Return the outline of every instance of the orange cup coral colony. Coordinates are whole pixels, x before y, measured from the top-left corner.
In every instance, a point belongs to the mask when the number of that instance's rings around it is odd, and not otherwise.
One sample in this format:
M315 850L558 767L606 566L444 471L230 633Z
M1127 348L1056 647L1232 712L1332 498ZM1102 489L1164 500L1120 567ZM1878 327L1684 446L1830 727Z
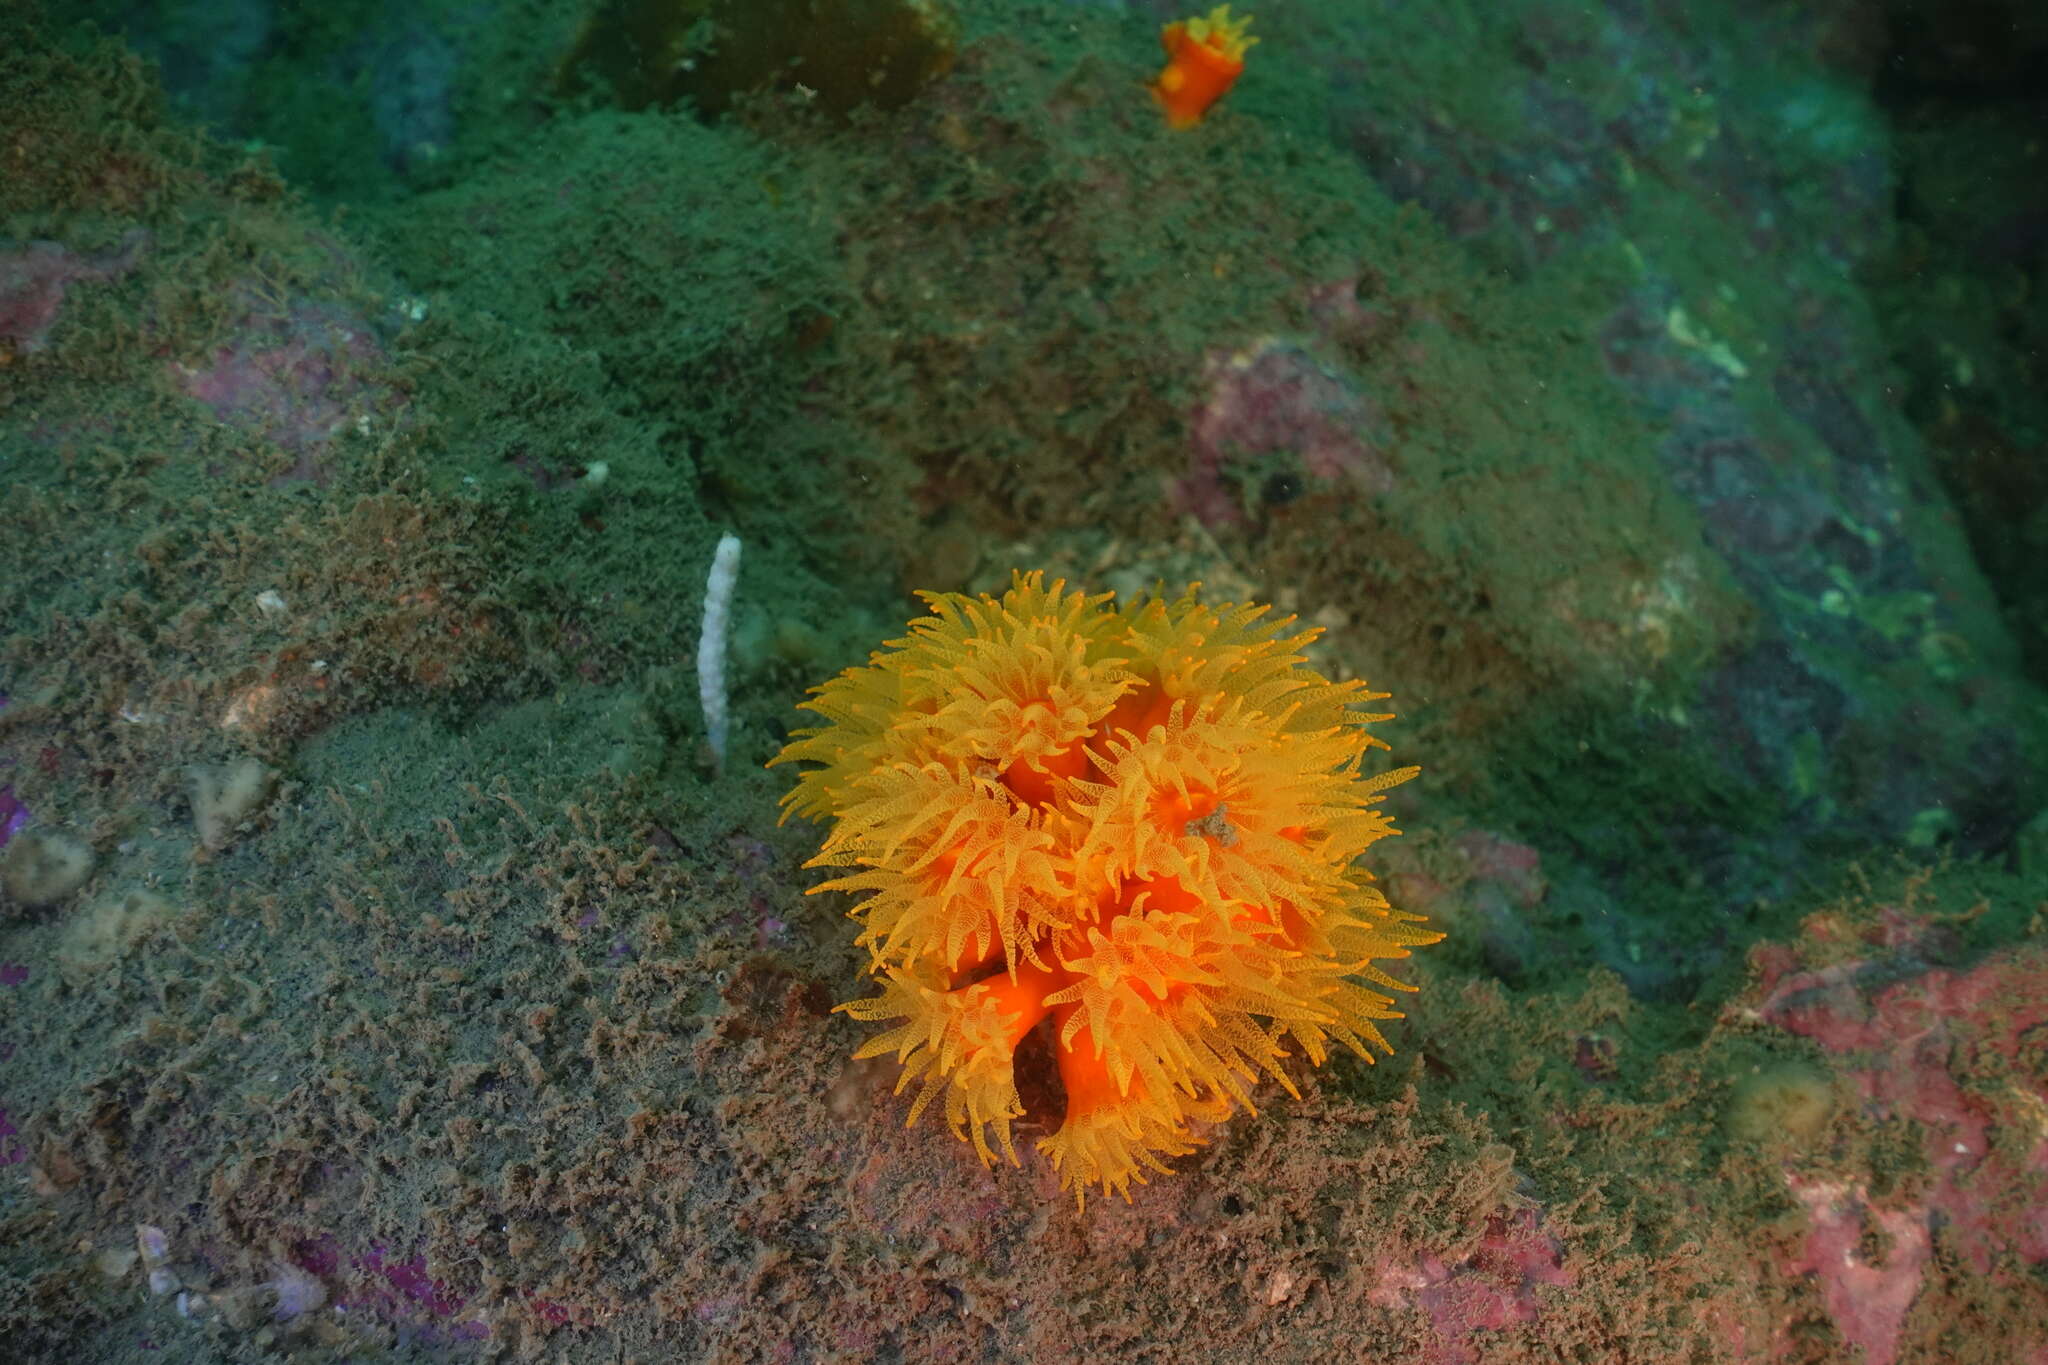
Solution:
M1247 36L1252 16L1232 20L1229 5L1215 7L1209 14L1163 25L1160 39L1168 61L1150 87L1167 115L1171 127L1184 130L1200 121L1210 106L1227 93L1243 70L1246 51L1259 40Z
M852 869L815 889L849 891L880 994L839 1006L858 1020L888 1024L855 1055L895 1054L918 1091L910 1121L935 1102L986 1162L995 1159L989 1134L1014 1163L1011 1124L1026 1114L1015 1076L1020 1053L1050 1048L1065 1099L1057 1130L1039 1142L1068 1188L1121 1193L1200 1141L1197 1127L1252 1107L1251 1089L1262 1073L1296 1093L1281 1064L1295 1046L1319 1065L1333 1041L1366 1058L1390 1048L1375 1022L1402 1017L1378 988L1411 990L1374 965L1442 937L1387 903L1357 859L1392 828L1381 793L1419 770L1364 773L1379 693L1314 672L1298 651L1319 632L1263 620L1264 606L1203 604L1192 586L1175 600L1072 593L1021 573L1002 597L923 593L932 612L864 664L818 687L803 705L826 723L798 733L775 761L809 761L784 808L831 826L812 864Z

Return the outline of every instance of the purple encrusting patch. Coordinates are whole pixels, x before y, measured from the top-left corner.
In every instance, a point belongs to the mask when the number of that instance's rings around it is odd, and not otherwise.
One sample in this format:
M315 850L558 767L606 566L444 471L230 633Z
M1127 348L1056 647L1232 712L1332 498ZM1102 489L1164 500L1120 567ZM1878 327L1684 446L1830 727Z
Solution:
M333 1234L295 1242L290 1259L298 1268L333 1286L342 1286L332 1302L337 1313L367 1313L392 1323L405 1341L421 1346L487 1340L492 1336L490 1324L470 1302L472 1296L431 1275L424 1255L417 1254L402 1260L392 1259L385 1244L372 1244L370 1251L359 1256L348 1253ZM565 1320L579 1320L574 1310L548 1301L548 1307L566 1315ZM558 1320L544 1308L544 1316ZM445 1321L462 1315L461 1321Z
M29 814L27 807L16 798L10 785L0 785L0 847L4 847L9 840L28 822ZM0 693L0 709L5 709L9 699L4 693Z
M341 1265L339 1249L333 1237L323 1236L316 1239L304 1239L294 1245L292 1260L300 1268L318 1277L325 1278L334 1275Z
M9 1166L26 1161L28 1156L25 1146L19 1139L19 1130L4 1107L0 1107L0 1167Z
M381 1280L388 1291L373 1282L362 1306L379 1309L387 1313L402 1312L405 1305L424 1310L434 1318L452 1317L463 1309L467 1299L457 1295L446 1282L429 1276L425 1256L417 1254L403 1261L388 1260L383 1246L373 1246L366 1255L355 1260L356 1267ZM450 1324L447 1330L457 1340L480 1340L489 1337L489 1326L480 1319Z
M28 809L14 796L11 786L0 786L0 847L4 847L14 834L27 824L29 817Z

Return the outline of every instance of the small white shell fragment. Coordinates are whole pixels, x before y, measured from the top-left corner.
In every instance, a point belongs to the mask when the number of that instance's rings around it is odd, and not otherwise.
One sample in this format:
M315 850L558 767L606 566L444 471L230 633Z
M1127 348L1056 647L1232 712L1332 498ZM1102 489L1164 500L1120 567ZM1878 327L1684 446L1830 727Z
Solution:
M168 1260L168 1248L167 1237L161 1229L152 1225L136 1225L137 1250L146 1267L153 1269Z
M274 1317L280 1322L322 1307L326 1301L326 1289L319 1278L303 1268L289 1262L279 1261L274 1264L274 1274L268 1285L275 1293Z
M137 1250L148 1273L148 1287L153 1294L160 1296L174 1292L182 1287L178 1274L169 1267L168 1239L162 1229L153 1225L136 1225Z
M274 618L284 615L288 610L287 602L276 589L267 589L257 594L255 601L256 606L263 615Z

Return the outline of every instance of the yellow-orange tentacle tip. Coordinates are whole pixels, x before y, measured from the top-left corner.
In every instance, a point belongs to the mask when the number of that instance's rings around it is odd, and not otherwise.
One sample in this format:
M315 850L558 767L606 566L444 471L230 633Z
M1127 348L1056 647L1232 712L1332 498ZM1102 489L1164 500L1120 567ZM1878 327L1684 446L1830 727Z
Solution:
M886 1025L857 1055L895 1054L916 1094L911 1120L941 1099L948 1124L986 1160L1015 1155L1010 1125L1027 1117L1054 1130L1038 1142L1068 1189L1123 1194L1202 1142L1204 1127L1250 1107L1261 1077L1293 1090L1282 1062L1297 1051L1319 1065L1336 1042L1368 1060L1391 1049L1378 1025L1401 1017L1390 993L1412 989L1380 966L1442 936L1388 903L1361 862L1371 844L1396 831L1380 804L1415 768L1366 770L1384 694L1318 674L1300 651L1317 634L1254 605L1206 605L1195 591L1119 604L1020 573L1002 597L924 594L932 614L802 703L824 723L799 731L775 761L806 764L783 807L829 827L814 864L842 870L814 890L848 891L879 993L841 1006L853 1019ZM1037 1076L1060 1078L1059 1113L1035 1113L1017 1088L1017 1062L1038 1049Z
M1188 128L1200 121L1210 107L1228 91L1244 69L1246 52L1259 40L1247 35L1252 16L1232 19L1228 4L1212 9L1208 15L1169 23L1162 27L1161 41L1167 57L1166 65L1150 86L1173 128Z

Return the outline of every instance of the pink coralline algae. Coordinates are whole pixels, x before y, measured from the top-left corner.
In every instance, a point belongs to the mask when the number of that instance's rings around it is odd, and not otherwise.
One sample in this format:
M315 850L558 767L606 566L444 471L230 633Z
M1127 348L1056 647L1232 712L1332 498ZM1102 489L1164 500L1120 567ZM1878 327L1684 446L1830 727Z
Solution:
M0 353L9 348L24 353L42 351L57 320L71 283L115 280L134 268L150 240L146 232L137 228L128 232L114 250L86 256L55 242L0 243Z
M1509 978L1525 970L1529 959L1540 950L1529 912L1550 894L1538 848L1485 829L1467 829L1451 841L1460 858L1439 860L1426 870L1418 863L1390 860L1389 869L1395 902L1443 923L1459 936L1471 935L1479 942L1491 968Z
M390 361L369 323L336 306L298 299L283 307L252 304L234 325L232 338L197 365L173 365L173 379L187 394L206 406L221 423L267 439L299 459L277 482L322 481L321 450L350 424L377 421L380 414L402 406L406 400L385 381Z
M1902 1332L1912 1305L1945 1263L1975 1277L2041 1272L2048 1267L2048 1081L2039 1064L2043 1037L2048 1035L2048 944L2033 942L1996 952L1966 968L1927 965L1926 954L1944 930L1925 916L1887 909L1875 928L1858 934L1830 917L1815 917L1798 943L1763 947L1752 957L1762 980L1749 1016L1811 1040L1832 1055L1872 1121L1897 1121L1921 1138L1925 1180L1877 1182L1872 1171L1787 1172L1788 1188L1807 1216L1807 1232L1783 1267L1791 1274L1815 1276L1823 1307L1843 1339L1860 1349L1865 1365L1891 1365L1902 1358ZM2011 1343L2010 1360L2048 1361L2048 1326L2038 1326ZM1865 953L1816 968L1808 961L1822 952L1837 960L1851 937Z
M1408 1266L1386 1266L1369 1298L1385 1308L1412 1303L1427 1315L1437 1339L1416 1358L1423 1365L1468 1365L1481 1359L1472 1336L1536 1320L1540 1313L1539 1286L1570 1287L1575 1277L1562 1264L1562 1245L1543 1226L1537 1211L1527 1209L1492 1217L1475 1252L1454 1264L1425 1253Z
M1461 832L1454 840L1455 845L1467 858L1475 882L1498 887L1519 909L1530 909L1542 902L1549 888L1541 869L1540 853L1533 846L1517 842L1490 831L1474 829Z
M1868 1365L1888 1365L1897 1358L1900 1329L1920 1289L1932 1248L1926 1209L1872 1207L1863 1187L1787 1173L1791 1191L1808 1214L1810 1231L1799 1251L1785 1263L1787 1272L1818 1277L1825 1310L1845 1339L1863 1348ZM1872 1255L1868 1240L1873 1233L1884 1240L1882 1257Z
M1213 352L1204 366L1205 397L1189 418L1190 448L1187 473L1171 485L1173 504L1213 529L1242 524L1248 495L1273 498L1274 489L1292 478L1305 486L1296 491L1326 491L1348 487L1373 495L1394 487L1393 473L1369 435L1379 424L1376 408L1339 372L1322 364L1299 343L1264 337L1239 350ZM1245 488L1254 479L1262 486Z

